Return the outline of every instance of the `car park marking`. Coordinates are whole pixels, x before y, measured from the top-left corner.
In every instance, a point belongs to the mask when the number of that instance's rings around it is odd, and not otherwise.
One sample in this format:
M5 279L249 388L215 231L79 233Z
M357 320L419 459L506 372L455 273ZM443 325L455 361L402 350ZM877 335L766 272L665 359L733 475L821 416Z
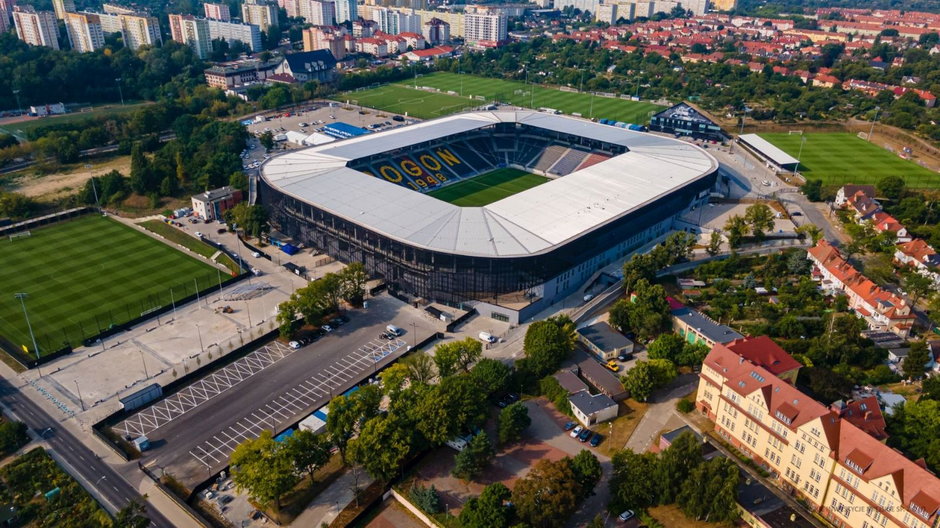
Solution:
M186 387L178 392L135 414L118 424L115 429L133 437L145 436L228 390L293 353L293 349L276 341L266 345L225 367Z
M281 430L312 410L318 405L328 403L329 399L337 395L333 392L344 383L368 373L371 364L373 370L382 359L408 346L403 340L397 338L390 341L372 341L360 347L344 358L340 358L295 386L286 390L264 405L239 419L233 424L189 451L190 455L210 470L216 469L225 464L238 444L243 441L235 438L252 439L257 437L265 430ZM220 438L223 434L227 439Z

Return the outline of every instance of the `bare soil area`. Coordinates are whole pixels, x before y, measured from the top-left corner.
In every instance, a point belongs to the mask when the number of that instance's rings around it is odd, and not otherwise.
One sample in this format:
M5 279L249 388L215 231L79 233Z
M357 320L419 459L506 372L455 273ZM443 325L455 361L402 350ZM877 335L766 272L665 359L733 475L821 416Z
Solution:
M91 177L104 175L112 170L116 170L127 176L130 171L130 156L119 156L95 163L91 163L92 167L87 169L82 163L69 166L60 172L49 174L37 175L34 170L30 169L11 174L8 183L4 186L5 190L18 192L41 201L49 201L76 193Z

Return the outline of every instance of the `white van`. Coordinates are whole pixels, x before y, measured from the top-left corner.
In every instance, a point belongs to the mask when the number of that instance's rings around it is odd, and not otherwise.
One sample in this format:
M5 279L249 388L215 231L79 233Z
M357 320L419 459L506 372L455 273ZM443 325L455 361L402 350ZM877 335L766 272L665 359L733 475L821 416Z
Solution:
M386 326L386 331L396 336L398 336L402 335L403 331L403 330L393 325L390 324Z
M481 341L488 343L495 343L497 340L497 338L487 332L480 332L478 336Z
M453 439L447 441L446 445L454 449L459 452L460 452L467 448L468 442L463 438L458 436Z

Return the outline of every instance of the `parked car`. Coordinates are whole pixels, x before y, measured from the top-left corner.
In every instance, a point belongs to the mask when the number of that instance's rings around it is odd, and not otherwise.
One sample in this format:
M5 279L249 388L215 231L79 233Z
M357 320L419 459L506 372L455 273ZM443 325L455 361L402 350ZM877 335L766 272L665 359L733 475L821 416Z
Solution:
M288 343L290 347L294 349L298 349L301 348L302 344L301 346L300 342L295 340L296 341L291 341Z
M577 424L576 422L569 421L564 425L564 429L565 431L569 431L574 428Z
M590 446L592 447L596 447L600 444L604 437L600 434L599 433L595 433L593 437L591 438L590 442Z
M614 372L619 372L620 368L620 365L614 360L609 360L605 365L608 369Z
M587 442L593 433L590 429L583 429L579 434L577 438L581 443Z
M196 230L195 235L196 237L201 238L203 237L203 234L201 232L197 231Z
M235 498L230 495L225 495L219 499L219 502L224 505L225 505L233 501L234 499Z
M631 357L631 355L629 354L623 353L619 355L618 354L617 360L623 362L628 361Z
M581 433L584 429L582 426L578 425L569 433L572 439L573 438L577 438Z
M623 512L617 517L622 521L627 521L631 519L635 516L635 513L631 510L627 510Z
M327 324L328 325L323 325L322 328L324 330L327 332L331 332L335 329L333 327Z

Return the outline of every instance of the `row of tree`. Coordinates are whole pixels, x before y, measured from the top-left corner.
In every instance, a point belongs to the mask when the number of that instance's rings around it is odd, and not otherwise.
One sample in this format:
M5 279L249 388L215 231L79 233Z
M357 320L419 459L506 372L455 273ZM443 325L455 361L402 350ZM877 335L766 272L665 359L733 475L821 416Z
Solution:
M276 317L282 336L287 337L293 332L298 316L307 324L318 326L322 317L335 312L339 309L341 300L356 306L361 305L365 292L365 284L368 278L362 263L351 263L338 273L329 273L305 286L294 291L289 299L279 305Z

